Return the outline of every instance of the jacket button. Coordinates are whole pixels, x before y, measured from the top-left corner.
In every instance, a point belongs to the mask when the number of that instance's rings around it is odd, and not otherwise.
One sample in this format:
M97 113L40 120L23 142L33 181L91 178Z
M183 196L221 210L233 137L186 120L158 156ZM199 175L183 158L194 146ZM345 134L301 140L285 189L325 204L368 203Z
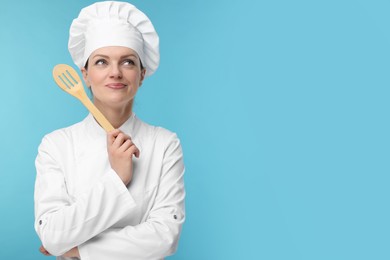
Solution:
M177 219L177 215L175 215L172 217L176 220Z
M39 220L39 225L42 225L42 220Z

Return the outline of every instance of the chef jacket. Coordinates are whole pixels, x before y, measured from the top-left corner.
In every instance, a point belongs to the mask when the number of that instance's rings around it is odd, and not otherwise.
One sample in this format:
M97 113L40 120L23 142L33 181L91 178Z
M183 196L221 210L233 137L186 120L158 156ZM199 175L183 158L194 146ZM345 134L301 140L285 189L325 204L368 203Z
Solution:
M175 252L185 216L184 201L185 197L184 180L184 166L181 146L177 135L163 128L149 125L139 119L133 114L119 129L131 136L133 143L140 149L140 158L133 157L133 176L129 186L125 185L110 165L107 150L107 135L90 113L83 121L69 127L57 130L45 136L40 144L35 164L37 171L34 196L35 206L35 229L45 248L59 259L68 259L60 256L77 245L82 260L161 259Z

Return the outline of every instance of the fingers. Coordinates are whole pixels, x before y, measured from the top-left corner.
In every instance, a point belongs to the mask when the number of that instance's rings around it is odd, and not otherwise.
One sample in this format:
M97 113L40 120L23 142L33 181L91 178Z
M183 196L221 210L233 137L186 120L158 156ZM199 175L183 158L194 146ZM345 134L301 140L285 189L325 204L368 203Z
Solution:
M116 130L110 131L107 135L107 142L108 146L115 146L113 147L118 148L128 139L132 140L131 139L130 136L127 135L122 132L118 129L114 129Z
M134 144L131 139L127 139L120 147L119 150L122 152L126 152L130 147L134 145Z
M118 129L116 129L107 133L107 145L108 147L111 146L111 145L115 140L118 135L121 131Z
M138 158L139 158L139 153L140 153L138 148L133 144L133 145L129 147L126 151L127 152L131 155L129 156L134 155Z
M39 249L40 252L46 256L51 256L51 255L43 246L42 244Z
M122 152L128 153L129 155L130 156L134 154L138 159L139 157L139 150L136 146L132 141L131 139L127 139L120 147L119 150Z
M140 152L139 150L133 142L130 136L127 135L122 132L118 129L114 129L116 130L110 131L107 135L107 145L108 149L112 149L117 150L120 152L125 152L129 154L129 156L133 155L134 154L138 159L139 157Z
M121 148L121 147L124 143L126 140L130 140L131 142L131 138L127 135L121 132L116 136L116 137L113 143L112 144L113 147L117 149Z

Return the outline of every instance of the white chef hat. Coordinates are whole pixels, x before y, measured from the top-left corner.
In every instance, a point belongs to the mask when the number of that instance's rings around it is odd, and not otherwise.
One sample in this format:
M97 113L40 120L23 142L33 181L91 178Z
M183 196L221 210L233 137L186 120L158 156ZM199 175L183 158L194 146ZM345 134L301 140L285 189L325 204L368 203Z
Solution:
M152 23L146 15L134 6L126 2L108 1L95 3L82 9L79 14L78 18L74 19L71 25L68 45L69 51L75 64L80 68L84 67L91 53L97 49L108 46L124 46L132 49L137 53L141 60L142 64L146 69L146 76L153 74L158 67L160 58L159 49L159 38Z

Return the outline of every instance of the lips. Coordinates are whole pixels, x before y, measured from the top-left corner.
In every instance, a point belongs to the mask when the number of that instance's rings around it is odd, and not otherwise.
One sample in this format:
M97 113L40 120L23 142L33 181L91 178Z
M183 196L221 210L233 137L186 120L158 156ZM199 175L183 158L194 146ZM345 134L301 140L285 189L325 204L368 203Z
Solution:
M128 86L122 83L108 83L110 84L106 84L105 86L112 89L121 89L126 87Z

